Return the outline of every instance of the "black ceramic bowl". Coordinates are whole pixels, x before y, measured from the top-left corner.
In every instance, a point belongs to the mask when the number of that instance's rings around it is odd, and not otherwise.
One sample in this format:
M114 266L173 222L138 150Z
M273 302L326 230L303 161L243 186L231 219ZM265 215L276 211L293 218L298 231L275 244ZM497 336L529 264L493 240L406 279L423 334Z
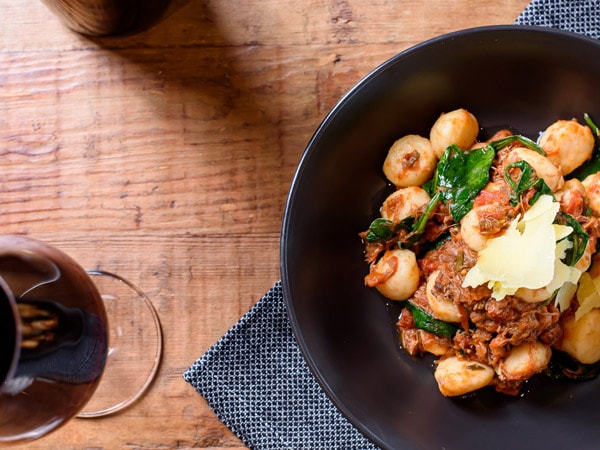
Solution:
M461 107L470 110L487 130L509 125L518 132L535 139L540 131L557 119L582 118L584 113L600 119L600 43L588 38L551 29L516 26L500 26L466 30L439 37L402 52L374 70L343 97L322 122L305 151L292 184L282 228L282 278L289 315L298 343L313 373L332 400L355 426L382 448L460 450L477 448L496 449L600 448L600 379L578 384L560 384L540 377L528 383L522 396L507 397L485 389L466 398L451 399L442 397L434 380L431 360L412 360L400 349L395 325L399 307L362 284L369 267L363 261L363 247L357 233L367 228L389 189L381 169L387 150L395 139L410 133L426 135L439 113Z

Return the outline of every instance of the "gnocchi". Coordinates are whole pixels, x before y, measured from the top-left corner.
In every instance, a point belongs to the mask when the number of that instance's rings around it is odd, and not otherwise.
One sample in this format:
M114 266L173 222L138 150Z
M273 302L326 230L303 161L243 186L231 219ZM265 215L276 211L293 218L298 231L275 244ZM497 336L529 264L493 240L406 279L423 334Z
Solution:
M479 389L488 385L492 380L494 376L494 372L493 368L487 365L460 358L456 356L451 356L440 361L437 365L434 375L441 393L445 396L460 396Z
M388 196L381 207L381 216L385 219L390 220L395 222L399 222L408 217L417 215L430 201L430 197L424 189L416 186L412 186L401 189L399 189Z
M435 155L428 139L417 135L408 135L394 142L383 164L383 170L388 180L394 184L397 188L412 186L420 186L431 177L435 169L437 163L437 159Z
M499 364L498 373L503 379L520 381L525 380L542 371L550 361L551 351L550 347L536 340L523 343L512 348L507 357Z
M586 205L586 191L582 182L577 179L568 179L564 184L561 190L556 193L557 198L560 202L563 210L569 214L576 216L584 214Z
M436 282L440 274L439 269L431 274L428 278L426 286L426 296L434 317L447 322L461 322L463 316L457 304L456 304L451 300L443 297L443 296L440 292L436 292L435 287Z
M595 140L592 132L589 127L578 123L576 120L558 120L547 128L540 137L539 143L549 159L553 162L556 167L559 167L564 175L568 175L592 156Z
M479 125L475 116L465 109L460 108L447 113L441 114L432 127L430 131L430 141L437 159L441 157L447 147L451 145L456 145L464 149L469 148L474 145L479 131Z
M461 227L461 237L469 248L476 252L484 249L488 240L492 236L485 232L485 221L484 214L486 210L494 209L494 205L486 205L484 206L474 207L462 218L460 223Z
M577 360L585 364L592 364L600 361L600 345L597 343L600 342L600 309L595 309L591 310L578 320L572 316L563 322L563 338L559 348Z
M372 283L384 296L393 300L404 300L411 296L417 288L419 283L420 274L415 255L413 251L402 249L388 250L373 267L369 276L368 283Z
M558 120L545 129L537 143L503 128L488 139L478 140L480 128L477 118L464 108L440 114L431 126L428 138L409 133L395 141L383 163L383 171L393 190L382 203L379 216L361 236L365 244L365 258L370 265L364 284L377 289L384 297L405 304L397 323L402 347L412 356L428 353L438 358L433 375L443 396L460 396L489 386L502 393L516 395L526 380L546 370L555 351L567 354L579 364L592 364L600 361L600 255L596 252L600 226L600 172L590 174L582 180L573 175L593 157L596 141L590 127L573 120ZM593 278L584 289L578 280L583 273ZM580 308L579 297L585 298L584 307Z
M586 177L582 182L588 202L590 208L595 215L600 215L600 172L597 172Z

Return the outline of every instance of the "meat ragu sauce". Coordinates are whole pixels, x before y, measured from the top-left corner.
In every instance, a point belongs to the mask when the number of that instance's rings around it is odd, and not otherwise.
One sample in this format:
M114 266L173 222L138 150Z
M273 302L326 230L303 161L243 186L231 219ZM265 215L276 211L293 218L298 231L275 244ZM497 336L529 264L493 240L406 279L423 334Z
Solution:
M417 329L410 311L403 309L398 322L402 345L409 354L416 356L425 352L431 345L426 342L432 339L438 340L437 344L447 349L446 353L453 353L467 356L470 360L497 366L507 355L510 348L532 339L538 339L549 346L553 346L562 336L562 329L559 324L560 312L553 304L528 303L510 295L501 300L491 299L491 290L484 285L476 288L462 287L466 272L476 263L476 254L465 245L458 232L451 232L452 237L438 249L428 252L418 264L426 278L434 271L439 271L432 290L457 304L463 316L459 329L453 338L439 337L429 332ZM497 378L492 381L498 391L512 395L518 394L523 380L510 380ZM426 296L425 284L423 282L410 300L432 315Z
M462 109L441 115L432 128L429 139L414 135L405 136L394 143L384 164L384 173L397 188L381 206L381 214L361 236L365 244L365 258L371 267L364 284L378 289L385 297L405 303L397 323L401 345L411 357L429 353L438 357L434 375L443 396L459 396L490 385L503 394L517 395L528 378L548 369L553 353L564 355L584 368L595 367L600 359L600 262L594 266L597 238L600 234L600 174L590 169L595 140L591 130L593 122L583 125L574 120L558 121L547 129L538 144L504 129L486 142L476 142L479 125L472 114ZM546 254L552 257L549 277L543 285L537 285L537 267L516 268L511 276L519 279L520 274L534 274L532 282L524 275L523 285L511 285L510 270L500 267L489 273L490 260L501 239L521 239L524 246L528 245L525 229L545 214L552 221L543 225L546 235L554 230L556 236ZM577 149L569 148L565 142L576 142ZM582 298L587 304L577 314Z

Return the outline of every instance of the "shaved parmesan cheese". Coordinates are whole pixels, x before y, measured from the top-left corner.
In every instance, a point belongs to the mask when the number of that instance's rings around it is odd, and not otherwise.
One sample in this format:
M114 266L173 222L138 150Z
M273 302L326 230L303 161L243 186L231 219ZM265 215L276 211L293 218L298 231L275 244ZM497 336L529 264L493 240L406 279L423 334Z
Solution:
M566 265L562 260L566 255L566 251L572 247L572 243L568 241L564 240L556 243L556 253L554 278L550 284L545 288L550 295L558 289L558 292L555 300L555 304L561 312L566 310L569 307L571 299L575 293L582 271L574 267Z
M570 282L566 282L559 290L556 296L555 300L555 304L559 309L562 313L564 311L570 306L571 300L575 295L578 289L578 285Z
M579 306L575 314L575 321L579 320L580 318L593 309L600 307L600 278L592 278L589 273L586 272L581 275L579 282L579 287L577 291L577 298Z
M559 204L551 196L542 195L532 207L523 216L520 221L518 216L509 226L503 235L488 240L486 247L478 253L477 264L467 273L462 287L475 287L486 283L493 290L492 297L501 299L508 295L514 295L519 288L535 289L546 288L550 294L568 282L577 284L581 272L566 265L561 261L570 245L568 241L556 242L567 236L573 231L571 227L552 224L559 209Z

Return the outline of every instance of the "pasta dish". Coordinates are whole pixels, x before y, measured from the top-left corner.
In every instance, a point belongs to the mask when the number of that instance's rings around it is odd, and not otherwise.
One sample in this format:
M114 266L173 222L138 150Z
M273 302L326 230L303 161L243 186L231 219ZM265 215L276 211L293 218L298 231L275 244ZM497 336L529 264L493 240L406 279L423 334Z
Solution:
M598 129L586 113L582 124L575 119L559 120L549 125L536 141L504 128L487 140L478 140L481 128L475 116L464 108L441 114L426 137L414 134L401 137L390 148L381 168L393 190L380 207L380 214L360 236L365 244L365 261L370 265L364 284L403 306L397 323L401 347L412 356L431 354L436 358L434 377L443 396L460 396L488 386L506 395L518 395L527 380L540 372L553 377L581 380L595 377L600 370L600 259L595 255L600 228L600 159L597 154Z

